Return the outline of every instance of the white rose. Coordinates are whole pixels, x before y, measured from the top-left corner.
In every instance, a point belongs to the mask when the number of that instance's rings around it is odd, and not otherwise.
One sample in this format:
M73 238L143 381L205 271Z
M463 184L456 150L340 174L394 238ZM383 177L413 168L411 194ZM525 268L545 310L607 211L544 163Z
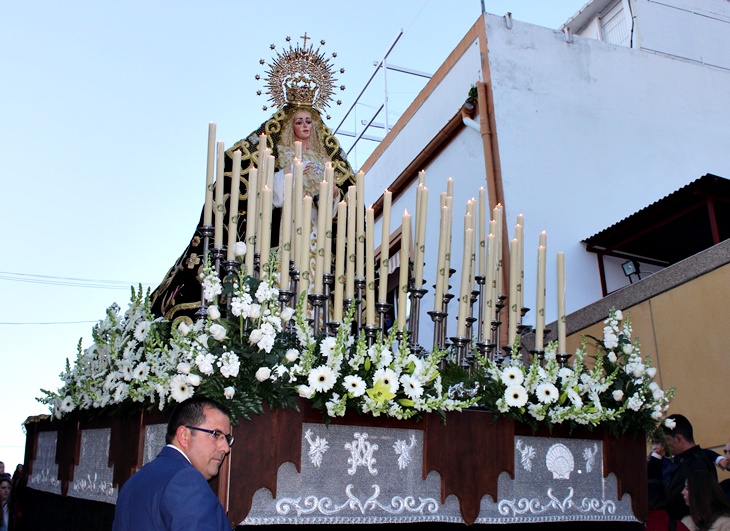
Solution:
M634 347L632 344L628 343L627 343L623 345L622 349L624 353L628 355L632 353L634 349Z
M615 313L614 318L619 321L623 319L623 316L621 310L617 310Z
M670 418L668 418L664 421L664 425L669 429L672 430L676 427L676 423L674 419Z
M200 375L194 374L189 374L188 377L188 381L189 381L191 385L196 386L200 385L201 379Z
M298 388L298 392L300 397L307 398L311 398L311 397L313 393L313 389L310 387L304 385L300 385Z
M177 372L181 374L188 374L190 373L191 365L187 363L179 363L177 366Z
M252 304L249 309L248 316L253 319L258 319L261 315L261 306L258 304Z
M241 241L239 241L234 244L233 251L234 256L238 257L243 256L246 254L246 246L245 242Z
M655 374L656 375L657 370L655 367L651 367L647 369L646 368L646 373L649 378L654 378Z
M208 316L213 320L218 320L221 316L220 310L219 310L217 306L211 306L207 308L208 314Z
M289 307L285 307L281 312L281 317L282 321L286 322L290 320L293 316L295 312L294 308Z
M213 324L210 328L210 332L214 339L218 341L222 341L226 336L226 329L222 325L218 324Z
M617 358L616 354L612 351L610 351L607 357L609 362L614 363L616 363L617 359Z
M619 402L623 399L624 393L622 390L615 390L612 394L613 398L618 402Z
M251 344L257 344L261 339L263 335L262 331L259 329L256 329L252 330L249 336L249 340Z
M204 334L201 334L197 339L197 340L201 346L207 347L208 339L208 335Z
M299 352L295 349L288 349L285 355L286 360L290 362L293 362L297 360L299 356Z
M181 322L178 326L178 330L184 337L188 335L191 329L190 328L185 322Z
M235 394L235 388L231 386L224 388L224 395L226 399L232 399Z
M256 379L261 382L263 382L269 378L271 374L271 370L267 367L262 367L257 370L257 371L255 375Z

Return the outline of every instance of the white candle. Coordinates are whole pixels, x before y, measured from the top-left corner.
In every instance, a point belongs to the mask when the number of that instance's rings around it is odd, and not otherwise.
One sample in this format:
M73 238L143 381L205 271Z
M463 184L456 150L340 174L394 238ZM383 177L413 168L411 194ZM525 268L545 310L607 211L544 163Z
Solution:
M518 284L519 310L524 306L524 238L524 215L521 214L517 216L517 223L515 233L518 240L518 255L519 259L518 266ZM522 323L521 311L520 313L520 320L519 324Z
M503 284L504 276L503 261L504 247L505 243L503 241L503 208L501 204L498 204L495 208L496 231L495 232L497 239L496 245L497 253L496 294L497 298L503 296Z
M326 210L325 215L325 233L326 239L324 247L323 273L330 274L332 270L332 243L333 233L332 229L333 221L333 206L334 200L333 196L334 188L334 173L331 165L328 161L329 168L326 168L327 194L324 199L324 203ZM322 198L320 198L320 209L322 206Z
M338 323L342 322L344 295L344 287L345 281L344 274L346 258L345 246L347 223L347 202L343 200L338 203L337 216L338 218L335 263L335 273L334 296L333 321Z
M260 235L261 242L260 261L260 269L262 273L267 269L270 256L271 236L271 228L272 204L273 190L265 185L262 191L262 221Z
M517 257L518 249L518 240L513 238L510 242L510 269L508 302L509 306L508 319L508 346L512 347L514 343L516 335L516 327L518 322L519 302L519 298L517 293L518 277L518 261Z
M215 212L214 243L214 247L220 249L223 245L223 234L225 206L224 191L224 162L225 152L223 142L217 142L217 162L216 171L215 194Z
M566 353L566 319L565 296L565 269L564 252L558 252L557 255L558 304L558 318L557 322L558 330L558 353Z
M346 266L346 285L345 296L347 300L354 300L354 287L356 252L356 221L357 215L356 210L357 206L356 193L357 195L356 185L348 186L348 208L347 231L347 247L346 251L347 255Z
M486 193L484 187L480 187L479 192L479 208L478 253L478 257L479 265L478 270L480 276L485 277L486 275L486 256L487 252L486 243Z
M291 248L292 212L292 201L291 201L293 177L292 173L285 173L285 199L282 212L281 227L281 239L279 243L280 251L280 289L284 290L288 290L289 286L289 272Z
M383 207L381 221L381 242L380 265L380 273L378 295L379 302L385 303L387 299L388 269L390 242L390 223L392 199L392 192L386 189L383 195Z
M240 191L241 150L236 150L233 154L233 159L231 179L232 178L231 193L229 200L229 212L228 239L227 260L234 260L235 257L233 253L235 244L237 240L238 206Z
M269 187L269 188L273 190L273 181L275 169L275 157L269 153L267 156L268 161L267 166L267 174L266 181L265 185Z
M295 157L296 159L301 160L302 160L302 142L300 141L294 141Z
M546 247L542 245L538 246L537 271L536 309L535 342L535 350L543 350L544 344L545 311L546 281Z
M314 294L323 294L324 251L326 236L326 209L325 204L328 185L327 181L320 181L319 192L319 206L317 214L317 238L316 243L315 272Z
M425 242L428 199L428 189L422 185L419 203L419 211L417 217L418 220L416 257L414 271L414 285L416 289L422 289L423 279L423 271L425 255Z
M304 233L302 216L303 204L303 164L295 158L293 163L294 169L294 234L293 243L294 265L295 269L300 269L301 247Z
M402 218L401 238L399 288L397 324L399 331L404 331L406 324L406 317L408 293L409 267L410 228L410 221L411 217L406 210Z
M370 206L366 211L366 292L365 296L366 300L366 325L371 326L375 326L375 272L374 249L374 209Z
M471 221L468 219L469 215L465 216L464 246L463 253L461 285L457 321L457 337L466 337L466 320L471 297L470 275L471 262L473 239L473 230L470 226Z
M452 244L453 207L453 197L447 195L445 205L449 211L449 215L447 219L447 228L446 251L444 257L444 276L442 277L443 281L443 293L445 294L449 293L449 284L451 271L450 264Z
M216 124L210 121L209 126L207 152L206 183L206 188L204 208L204 217L203 226L211 226L213 219L213 189L214 167L216 158L215 153Z
M453 178L449 177L447 180L447 192L446 192L448 197L453 197L454 183L454 182Z
M247 274L253 275L254 269L254 255L255 241L257 237L258 218L257 213L259 209L258 204L257 190L258 186L258 170L254 168L249 169L248 182L247 207L247 223L245 237L245 242L247 247L247 251L245 259L245 263Z
M418 176L418 184L421 185L425 185L425 180L426 174L425 170L420 170Z
M445 266L447 239L447 218L450 214L449 208L444 205L441 208L439 242L437 261L437 268L435 278L435 282L434 311L438 312L442 311L444 288L444 282L443 277L445 274Z
M483 324L482 334L485 342L489 342L491 335L491 324L495 317L496 309L494 295L495 268L496 266L496 236L490 233L487 237L487 263L486 268L484 297Z
M356 176L357 195L356 199L357 211L357 225L356 258L356 277L360 279L364 278L364 260L365 238L365 218L364 195L364 172L359 171Z
M303 234L300 250L300 277L298 298L303 294L307 294L310 282L310 243L309 235L311 231L312 207L312 197L308 195L303 198L303 204L302 215L306 225ZM306 312L307 306L307 302L305 299L304 309Z

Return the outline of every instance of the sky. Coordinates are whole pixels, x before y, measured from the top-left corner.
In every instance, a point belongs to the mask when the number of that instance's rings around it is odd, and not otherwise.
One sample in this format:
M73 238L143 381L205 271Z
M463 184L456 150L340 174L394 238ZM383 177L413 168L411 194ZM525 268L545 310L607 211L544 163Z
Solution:
M96 0L42 1L5 3L0 16L0 223L4 230L3 251L0 255L0 369L4 380L0 390L0 458L10 470L23 461L25 438L21 425L28 416L48 413L47 407L36 401L41 389L58 390L66 358L74 359L80 338L84 348L91 345L91 329L114 301L126 310L132 284L155 288L187 244L198 221L204 198L208 123L216 123L217 138L228 147L254 130L271 114L270 103L255 92L264 89L265 68L258 60L270 61L291 36L294 45L305 32L329 57L345 90L336 94L343 106L331 105L329 127L337 128L361 91L364 95L341 126L344 131L361 132L360 120L368 120L383 101L385 82L379 73L365 91L365 86L386 53L391 64L432 75L485 10L498 16L510 12L515 20L556 29L582 7L586 0L377 0L342 2L280 0L274 13L263 8L273 4L230 0L180 0L101 2ZM427 80L393 72L387 76L389 123L394 124ZM348 156L354 169L363 165L374 144L363 141ZM351 137L339 137L346 151L352 145Z

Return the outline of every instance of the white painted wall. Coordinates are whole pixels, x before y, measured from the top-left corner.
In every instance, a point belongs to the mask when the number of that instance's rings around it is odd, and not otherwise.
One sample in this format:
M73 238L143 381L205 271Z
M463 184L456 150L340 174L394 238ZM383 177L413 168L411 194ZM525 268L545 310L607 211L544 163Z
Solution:
M485 24L509 236L513 237L517 214L525 215L525 306L534 308L538 234L545 229L548 241L547 323L556 319L557 308L555 253L562 250L566 255L567 283L566 300L569 313L602 298L596 256L585 251L582 241L707 173L730 177L730 151L727 147L730 128L730 71L698 63L576 36L567 44L564 33L514 21L509 30L503 18L486 14ZM452 266L458 271L452 278L453 293L459 290L464 205L484 184L484 165L480 134L466 128L427 170L429 194L428 236L424 274L429 291L422 303L421 345L430 346L432 331L425 311L433 308L433 283L438 242L438 197L450 175L456 180ZM373 202L461 106L472 83L480 78L478 46L474 43L367 174L367 202ZM609 291L628 284L616 259L607 261ZM404 207L414 213L414 188L394 203L392 226L399 224ZM694 31L702 32L704 22L710 32L717 30L717 18L698 16L693 19ZM453 302L448 329L453 332L457 305ZM658 8L654 4L644 11L645 18L655 15ZM527 314L525 323L534 324L534 311ZM651 25L644 19L642 29Z

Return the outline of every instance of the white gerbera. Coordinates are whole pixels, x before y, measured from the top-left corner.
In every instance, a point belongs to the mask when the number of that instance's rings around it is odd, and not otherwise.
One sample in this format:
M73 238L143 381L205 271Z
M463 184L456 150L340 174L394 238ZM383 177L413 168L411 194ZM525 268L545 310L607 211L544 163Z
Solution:
M146 339L149 332L151 323L147 321L142 321L135 326L134 336L137 341L142 342Z
M149 373L149 366L147 362L142 362L137 365L132 372L132 376L134 380L138 381L142 381L146 380Z
M310 387L317 392L327 392L333 387L336 381L336 374L331 368L325 365L321 365L313 369L308 376L308 382Z
M528 399L528 395L524 387L520 385L515 385L507 387L506 391L504 396L506 404L511 407L522 407L526 404Z
M504 384L509 387L512 386L519 386L523 383L524 379L524 375L519 367L510 366L504 370L501 374L501 379Z
M559 396L559 392L557 388L551 383L544 383L537 386L536 393L537 397L540 402L547 404L555 402Z
M403 374L400 379L400 382L403 388L404 392L409 398L414 399L420 398L423 394L423 386L421 382L416 378L407 374Z
M349 375L344 377L344 386L353 397L357 397L361 396L365 393L366 389L366 385L363 379L356 375Z
M181 402L193 396L194 392L193 386L189 382L187 375L175 375L170 382L170 392L173 399L177 402Z
M60 403L58 407L61 412L66 413L73 411L75 407L74 401L71 396L66 396Z
M398 379L397 375L393 370L386 368L380 368L374 373L373 378L373 383L377 383L378 381L382 381L386 385L390 386L390 393L396 393L399 387Z

